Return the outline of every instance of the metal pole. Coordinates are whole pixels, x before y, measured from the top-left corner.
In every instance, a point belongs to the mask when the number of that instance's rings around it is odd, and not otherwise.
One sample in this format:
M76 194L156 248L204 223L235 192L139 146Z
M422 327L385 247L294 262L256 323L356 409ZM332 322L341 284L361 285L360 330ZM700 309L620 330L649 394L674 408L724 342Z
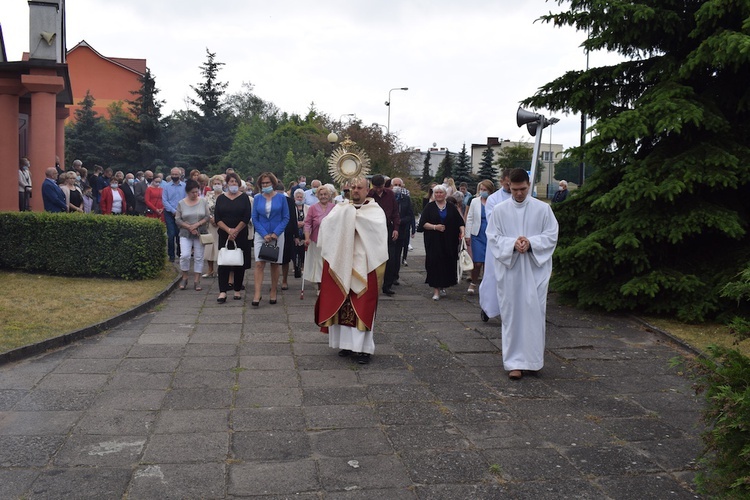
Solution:
M536 136L531 162L530 176L530 180L532 192L532 196L534 191L535 183L536 167L541 145L541 139L543 132L544 124L546 120L543 115L538 115L540 116L537 127Z
M394 88L390 89L388 95L388 99L385 103L388 109L387 120L387 134L389 134L390 126L390 122L391 100L391 92L394 90L403 90L405 91L409 89L407 87L403 87L401 88Z

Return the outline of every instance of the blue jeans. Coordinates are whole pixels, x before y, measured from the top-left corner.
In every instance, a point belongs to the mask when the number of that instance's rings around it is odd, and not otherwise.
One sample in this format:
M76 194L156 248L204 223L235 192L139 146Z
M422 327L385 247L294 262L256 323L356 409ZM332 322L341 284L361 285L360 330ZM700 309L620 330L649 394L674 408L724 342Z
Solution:
M168 256L170 261L175 261L175 240L178 235L178 229L176 223L174 214L171 213L165 210L164 212L165 220L167 231L167 246Z

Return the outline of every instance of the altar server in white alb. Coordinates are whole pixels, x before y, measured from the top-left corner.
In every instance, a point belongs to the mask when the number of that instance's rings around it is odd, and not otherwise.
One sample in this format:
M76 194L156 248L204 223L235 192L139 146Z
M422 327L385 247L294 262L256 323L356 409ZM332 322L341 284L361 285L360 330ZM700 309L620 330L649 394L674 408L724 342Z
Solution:
M552 257L558 239L558 224L550 205L530 196L530 185L528 173L522 169L514 169L510 175L511 198L495 206L488 221L486 266L493 264L497 295L502 323L502 344L503 364L511 379L518 380L523 376L523 371L539 371L544 365L546 306L548 287L552 269Z

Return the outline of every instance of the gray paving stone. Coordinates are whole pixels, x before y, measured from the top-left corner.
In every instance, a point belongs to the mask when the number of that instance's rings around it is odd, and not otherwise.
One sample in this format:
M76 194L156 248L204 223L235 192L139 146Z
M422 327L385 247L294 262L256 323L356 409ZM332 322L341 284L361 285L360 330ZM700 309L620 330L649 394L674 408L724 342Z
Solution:
M302 392L299 388L283 387L259 387L261 388L240 389L236 391L235 407L240 408L274 407L277 406L287 407L302 406Z
M217 409L230 408L232 401L232 393L231 389L198 388L186 388L184 389L174 389L168 392L163 403L163 408L175 410L178 409Z
M364 490L356 488L349 491L339 491L326 493L326 498L333 500L379 500L383 499L394 500L413 500L417 498L412 490L404 487L405 488L374 489L376 488Z
M190 341L190 332L185 332L183 333L153 333L145 334L139 337L138 344L151 346L157 345L184 346Z
M312 448L316 454L328 457L346 457L370 455L384 455L393 453L393 449L386 436L379 428L349 428L347 429L331 429L308 432Z
M239 350L239 355L244 357L247 356L287 356L291 354L291 344L287 342L264 342L248 341L240 345Z
M307 370L300 371L300 376L302 387L344 387L359 386L359 381L357 375L353 370L347 369L342 369L338 370L327 370L323 371Z
M140 435L95 435L75 434L69 437L55 457L54 465L60 467L76 467L80 466L101 467L129 467L137 464L143 452L147 438L147 433Z
M140 466L135 472L128 491L128 498L145 498L174 499L197 498L223 498L226 494L226 487L224 478L226 473L226 466L222 463L203 463L199 464L154 464Z
M204 431L185 434L156 434L148 441L142 461L146 463L166 463L170 464L191 463L220 462L227 460L229 449L229 434L225 432L209 432Z
M402 488L410 485L411 481L402 462L396 455L376 456L358 456L355 451L351 457L345 457L325 458L318 461L320 480L326 491L338 491L355 488L364 489ZM349 463L356 460L355 464Z
M238 366L238 357L230 355L231 356L196 356L186 357L182 359L178 369L179 372L207 371L207 370L220 371L229 371Z
M6 470L0 469L0 498L22 498L24 493L39 474L39 470L29 469L8 469Z
M469 448L473 445L455 427L449 426L434 426L415 425L411 426L394 426L385 428L385 432L393 445L393 448L398 452L410 453L429 450L464 450Z
M4 390L0 390L0 411L5 411L10 410L21 400L28 394L28 390L12 389L6 389Z
M281 497L288 495L296 495L300 493L319 491L320 483L318 476L315 460L298 460L285 462L258 462L239 464L229 466L229 478L227 491L230 495L245 496L277 495Z
M586 479L569 461L556 450L551 448L515 448L511 451L495 449L484 451L482 454L489 463L491 467L498 466L503 479L518 482L540 480L561 480Z
M236 374L229 370L220 371L193 370L195 371L183 371L176 373L171 384L173 389L190 388L214 388L218 389L225 388L230 389L234 384L236 380Z
M332 405L330 406L311 406L304 409L306 424L308 429L332 429L374 427L379 423L379 419L373 407L366 405Z
M38 381L42 379L47 374L43 372L16 372L6 368L5 370L0 370L0 390L7 390L13 389L17 390L30 389L36 385Z
M371 385L366 388L369 399L374 402L420 402L433 401L437 398L431 392L422 386L416 385L399 386L390 384L391 385Z
M547 445L572 446L590 446L603 444L613 440L611 433L602 427L597 419L579 419L572 417L559 417L561 418L526 419L525 423L540 441Z
M153 426L156 416L156 411L113 410L114 409L107 409L87 412L76 425L74 432L79 433L93 435L143 435L148 433Z
M369 403L366 392L361 388L352 387L340 388L328 388L313 387L302 389L303 395L303 406L326 406L338 404L348 405Z
M60 389L56 390L48 389L38 389L27 394L22 400L18 402L14 408L15 411L69 411L84 410L88 408L97 396L97 392L93 390L78 390Z
M14 411L4 414L0 414L0 435L34 435L38 436L45 435L66 435L81 417L82 412L78 411Z
M237 355L238 347L237 345L218 344L189 344L185 346L183 364L191 357L208 357L212 356L221 357L233 357Z
M569 499L574 500L600 500L605 497L601 489L590 481L573 479L565 479L554 481L524 481L520 483L512 483L507 485L507 498L523 500L536 500L542 498Z
M233 432L232 437L232 453L234 458L243 461L281 460L282 461L297 460L311 457L310 439L304 431L284 431L266 430L268 431L244 432Z
M655 475L641 475L630 477L608 477L602 478L597 481L603 492L613 498L625 500L641 500L648 499L657 500L666 498L683 500L699 498L694 491L665 474L657 474Z
M240 366L250 370L291 370L295 369L294 359L291 355L287 356L270 356L257 355L253 356L240 356Z
M108 380L108 376L104 374L80 374L76 373L72 374L64 373L52 373L40 381L36 388L43 390L96 390L105 384Z
M299 373L295 370L254 370L240 369L243 370L238 373L237 382L240 388L265 387L277 387L296 388L300 387Z
M114 389L101 391L91 405L91 410L155 410L161 408L162 401L166 395L166 390ZM107 389L111 387L107 385Z
M130 350L127 355L128 358L178 358L182 355L184 348L180 345L155 345L149 344L147 345L139 344L133 346Z
M36 499L58 499L65 498L88 499L121 498L125 493L132 471L128 469L89 467L77 468L53 469L42 471L29 489L27 498Z
M74 348L69 351L69 357L72 358L86 359L109 358L114 358L118 359L123 357L130 349L130 345L82 345Z
M427 453L405 453L400 455L412 480L416 483L426 484L468 482L484 482L492 479L487 461L477 452L468 450L452 450Z
M450 413L440 404L434 401L424 402L393 402L379 403L375 405L376 411L381 421L385 425L441 425L448 424L451 419Z
M660 469L655 462L643 455L637 453L632 449L611 444L593 447L571 447L560 451L582 473L597 476L618 475L623 473L627 475L654 472Z
M455 499L478 500L512 498L508 495L507 486L495 483L481 484L442 484L418 485L415 489L418 498L422 499L441 500L455 500Z
M305 429L305 418L301 408L289 407L268 407L264 408L241 408L237 409L232 412L232 430L236 432L251 431L297 431Z
M118 373L129 372L152 373L171 373L175 371L180 361L178 358L125 358L117 368Z
M132 372L121 372L117 371L112 377L109 382L104 388L105 391L118 390L129 390L135 388L142 390L166 390L170 385L173 375L172 373L154 373Z
M228 431L229 416L230 411L223 409L202 409L198 410L170 410L160 412L153 430L155 434L189 433L212 432L210 433Z
M0 467L7 468L25 468L34 467L39 468L47 466L48 462L61 446L65 438L61 435L51 436L4 436L0 435Z
M109 358L105 359L69 359L60 363L53 373L82 374L106 374L110 373L121 363L121 359L115 358Z

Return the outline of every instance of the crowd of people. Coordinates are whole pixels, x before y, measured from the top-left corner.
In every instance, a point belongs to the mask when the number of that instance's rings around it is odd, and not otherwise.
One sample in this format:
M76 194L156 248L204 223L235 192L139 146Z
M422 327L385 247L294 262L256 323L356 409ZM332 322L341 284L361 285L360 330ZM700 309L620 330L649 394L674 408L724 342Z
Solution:
M61 171L59 165L47 169L42 194L46 211L142 216L158 219L166 225L168 258L173 263L177 258L182 275L179 288L188 289L192 268L194 290L202 290L201 279L218 277L218 303L226 303L230 289L235 300L243 299L245 269L253 268L253 307L259 307L266 289L270 306L276 304L278 290L288 290L290 265L294 270L294 277L314 285L318 295L315 312L316 323L329 335L329 343L343 356L356 355L359 363L368 363L375 347L372 332L379 294L395 296L401 265L405 267L414 232L422 232L425 252L425 282L432 290L432 300L439 301L464 278L469 282L467 295L479 294L482 318L501 316L504 365L511 379L520 379L525 371L538 371L543 365L546 297L558 227L550 205L530 197L530 181L524 169L502 171L498 186L490 180L480 181L473 196L464 182L457 185L450 177L429 186L421 214L415 216L411 196L402 179L379 175L346 180L338 191L335 186L314 179L308 188L305 176L300 176L289 189L271 172L260 173L256 185L251 177L243 181L232 169L211 178L197 170L171 169L168 177L150 171L123 173L95 166L91 175L77 159L71 171ZM19 167L19 211L27 210L31 193L30 163L24 157ZM463 276L457 261L464 243L474 264L469 276ZM222 249L238 251L243 257L235 263L221 264ZM567 183L560 180L560 189L552 201L557 204L567 198ZM264 277L267 262L270 268L270 280Z

